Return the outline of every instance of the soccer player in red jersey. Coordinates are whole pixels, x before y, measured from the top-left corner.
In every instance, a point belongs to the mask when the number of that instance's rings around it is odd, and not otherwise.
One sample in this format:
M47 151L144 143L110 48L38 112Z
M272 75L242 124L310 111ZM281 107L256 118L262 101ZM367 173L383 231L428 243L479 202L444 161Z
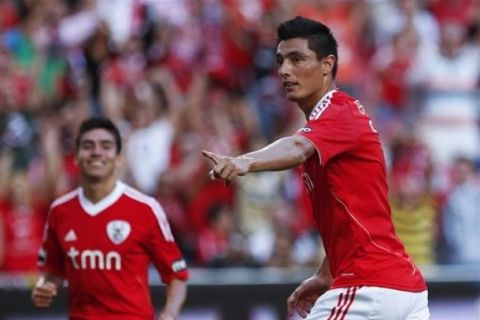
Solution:
M149 320L154 319L154 311L151 304L148 280L148 269L150 261L154 264L166 286L166 302L157 320L176 319L186 298L188 273L185 262L174 240L164 211L156 200L117 180L116 172L121 163L121 138L118 130L110 120L105 118L90 118L81 124L77 138L76 158L81 174L79 188L57 199L51 204L39 257L42 274L32 291L32 299L35 306L48 308L65 278L68 282L69 300L69 319L96 320Z
M278 39L277 54L278 72L288 99L297 103L306 116L306 125L295 134L278 140L263 148L237 157L223 156L206 150L202 153L213 162L211 177L224 180L228 184L236 177L252 172L271 170L282 170L302 165L304 181L312 202L316 224L324 244L326 257L316 274L302 282L286 301L290 316L295 311L308 320L332 319L386 319L390 320L429 319L427 287L420 272L406 253L393 228L387 194L386 167L378 134L360 102L338 89L334 82L337 69L337 43L329 28L322 23L300 17L281 23L277 30Z

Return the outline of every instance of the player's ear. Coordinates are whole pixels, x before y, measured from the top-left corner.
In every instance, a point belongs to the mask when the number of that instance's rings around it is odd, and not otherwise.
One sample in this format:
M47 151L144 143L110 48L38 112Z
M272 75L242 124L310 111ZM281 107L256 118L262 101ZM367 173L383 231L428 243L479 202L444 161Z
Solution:
M322 74L326 76L326 75L331 74L336 62L336 57L333 55L329 55L321 59Z

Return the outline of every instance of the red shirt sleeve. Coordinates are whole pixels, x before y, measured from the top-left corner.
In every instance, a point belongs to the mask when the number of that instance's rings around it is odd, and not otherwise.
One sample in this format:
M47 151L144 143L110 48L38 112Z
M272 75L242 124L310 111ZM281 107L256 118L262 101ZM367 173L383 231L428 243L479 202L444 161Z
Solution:
M40 271L53 274L53 275L65 278L65 269L64 256L57 238L55 218L56 216L54 209L50 209L44 230L42 245L40 249L38 259L38 263Z
M188 280L188 273L186 263L171 233L169 224L166 216L160 205L157 202L156 205L153 209L152 220L150 223L151 227L147 245L147 249L150 255L151 260L159 272L161 278L164 283L169 283L172 279Z
M320 164L324 165L332 158L338 155L353 149L357 144L359 137L358 131L355 125L354 116L351 108L348 104L342 105L334 105L329 106L317 119L309 121L304 128L300 129L297 134L303 136L311 141L316 147L320 160Z

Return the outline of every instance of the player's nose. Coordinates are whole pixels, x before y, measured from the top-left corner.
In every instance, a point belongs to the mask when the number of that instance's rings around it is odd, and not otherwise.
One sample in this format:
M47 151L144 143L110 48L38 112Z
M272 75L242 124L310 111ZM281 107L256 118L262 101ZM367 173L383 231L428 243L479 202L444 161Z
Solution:
M291 70L291 64L286 60L279 65L278 69L278 73L281 79L284 80L288 80L292 73Z

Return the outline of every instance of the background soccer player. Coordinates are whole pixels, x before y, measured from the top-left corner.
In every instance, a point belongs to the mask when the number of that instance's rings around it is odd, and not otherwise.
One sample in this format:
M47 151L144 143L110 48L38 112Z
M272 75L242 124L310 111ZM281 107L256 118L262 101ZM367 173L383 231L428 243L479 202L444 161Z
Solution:
M298 17L280 25L277 31L278 38L277 55L278 71L288 99L297 103L307 118L307 124L294 135L280 139L262 149L236 157L223 156L207 151L202 153L214 163L211 176L230 183L235 177L258 171L287 169L302 164L304 169L303 178L312 202L316 223L325 247L326 257L317 273L300 284L288 299L287 303L290 316L295 309L300 315L310 320L329 319L429 319L427 287L422 276L407 254L394 232L387 195L386 171L383 154L378 135L363 107L358 101L335 87L334 81L337 69L337 43L328 27L318 22Z
M175 243L165 213L157 201L117 180L116 174L121 162L121 139L118 130L110 120L103 118L91 118L81 124L77 138L76 159L81 172L80 187L54 201L51 205L44 236L43 245L40 251L40 264L44 273L39 279L32 292L33 305L40 307L49 307L64 278L68 280L69 300L69 319L151 320L155 316L151 303L148 281L148 268L150 261L155 265L162 279L167 285L166 302L158 318L162 320L176 319L186 297L186 281L188 276L185 262Z

